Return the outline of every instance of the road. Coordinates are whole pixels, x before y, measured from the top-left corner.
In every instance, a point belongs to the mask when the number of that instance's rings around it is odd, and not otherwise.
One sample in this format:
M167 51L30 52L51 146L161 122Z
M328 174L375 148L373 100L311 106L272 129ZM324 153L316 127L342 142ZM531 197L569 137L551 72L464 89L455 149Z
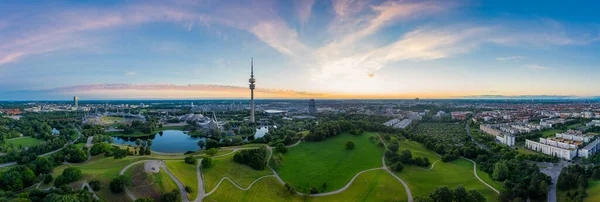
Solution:
M477 141L472 135L470 131L470 129L468 121L467 122L465 128L466 131L468 135L474 143L478 145L481 148L486 150L490 150L487 146Z
M556 184L561 171L563 167L565 167L569 164L562 160L555 167L554 163L534 162L540 167L540 171L545 174L551 177L552 183L553 184L549 185L549 190L547 198L548 198L548 202L555 202L557 201L556 196Z

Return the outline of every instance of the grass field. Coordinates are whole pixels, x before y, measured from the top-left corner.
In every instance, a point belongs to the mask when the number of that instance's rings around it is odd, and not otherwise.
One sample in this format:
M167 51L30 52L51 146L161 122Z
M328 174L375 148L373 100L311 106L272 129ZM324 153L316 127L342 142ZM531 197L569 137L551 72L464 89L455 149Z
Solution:
M347 191L337 194L328 196L314 197L306 198L310 201L401 201L407 201L407 196L401 183L384 170L376 170L360 174ZM246 191L242 191L227 181L223 182L217 191L204 200L207 201L303 201L303 197L298 195L288 193L283 186L273 177L265 178L253 185L251 189Z
M585 197L583 201L588 202L595 202L600 201L600 180L589 180L588 182L589 186L586 190L586 192L587 196ZM557 190L557 201L566 201L567 199L566 195L567 191ZM570 191L572 195L576 190L577 189L573 189L571 190L567 190Z
M104 157L104 155L99 155L92 158L90 162L84 164L73 166L75 165L62 165L54 169L52 173L53 177L56 178L66 168L70 166L79 167L82 171L83 177L79 180L70 184L74 188L79 189L84 181L99 180L102 188L96 192L98 196L106 201L130 201L125 194L114 194L108 189L110 181L115 177L117 177L122 168L136 161L143 160L146 158L140 158L128 157L121 159L115 159L111 157ZM40 186L41 189L50 187L54 184L50 183L50 184Z
M167 166L172 173L186 186L187 186L191 187L193 191L192 193L188 193L188 198L192 200L196 199L198 188L198 182L197 178L196 165L187 164L182 160L168 160L164 162L166 162Z
M403 185L386 171L384 170L377 170L366 172L358 176L351 186L345 191L341 193L333 195L317 197L312 197L310 201L337 201L341 202L350 201L407 201L407 196Z
M106 131L105 135L116 136L126 136L131 137L146 136L155 134L161 131L170 130L183 130L188 126L165 126L161 128L157 128L150 133L149 134L136 131L134 133L130 134L126 134L119 131L107 132Z
M517 151L522 154L531 154L536 155L541 153L539 153L528 149L522 148L518 148L518 150Z
M476 179L473 173L473 163L463 159L458 159L454 161L445 163L440 161L435 164L434 168L430 170L411 165L406 165L403 171L395 173L407 183L411 190L413 197L418 196L426 195L434 191L437 187L446 186L452 189L459 185L463 186L468 190L473 189L477 190L486 197L487 201L498 201L498 195L492 190ZM414 157L415 156L428 157L432 163L440 159L434 152L428 150L419 143L408 141L400 141L400 150L406 149L410 149Z
M503 189L503 182L498 181L494 181L491 177L491 175L483 171L479 170L479 168L478 166L477 172L478 176L484 181L488 184L495 188L496 189L500 191L504 190Z
M139 198L144 197L151 197L156 200L160 200L161 193L165 192L169 192L173 190L178 188L175 182L161 169L159 173L153 173L144 171L144 163L138 163L128 169L125 173L125 175L130 176L132 180L132 186L129 187L129 189L135 196Z
M378 147L373 143L368 140L368 136L377 136L373 133L363 133L362 135L356 136L348 134L343 134L318 142L304 142L292 148L284 155L284 165L278 171L281 178L285 181L292 184L298 191L308 193L313 186L317 188L320 192L327 192L339 189L346 185L354 175L363 170L373 168L382 167L381 158L383 154L383 148ZM352 150L347 150L344 145L348 141L353 141L356 147Z
M283 185L281 185L277 179L273 177L268 177L263 179L262 179L253 185L253 186L250 190L244 191L239 189L233 185L228 181L224 181L219 188L219 189L209 196L203 201L209 201L207 202L218 201L222 202L226 201L245 201L250 202L254 201L267 202L274 202L285 201L289 202L298 201L303 201L301 196L295 194L291 194L286 191Z
M202 169L204 180L206 193L207 192L211 191L223 177L228 177L239 185L243 187L248 187L250 183L260 177L267 175L271 175L273 174L267 167L263 170L255 170L250 167L246 165L234 162L233 158L233 154L217 158L213 158L213 166L206 169Z
M544 137L548 137L555 136L556 133L564 132L562 130L552 129L548 129L550 130L545 130L541 132L543 136Z
M20 138L15 138L7 140L6 143L7 144L12 144L16 146L21 145L25 147L29 147L38 145L40 143L44 141L42 140L31 137L18 137Z

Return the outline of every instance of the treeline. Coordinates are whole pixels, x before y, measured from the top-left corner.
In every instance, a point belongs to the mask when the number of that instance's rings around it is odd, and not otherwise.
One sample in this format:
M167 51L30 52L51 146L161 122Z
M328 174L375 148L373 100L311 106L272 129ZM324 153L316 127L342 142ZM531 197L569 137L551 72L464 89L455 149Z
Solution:
M30 147L26 150L18 151L13 151L8 153L4 156L0 157L0 163L15 162L15 161L20 164L24 164L28 163L33 160L35 160L37 156L46 153L56 150L62 147L68 142L65 137L59 136L53 136L47 139L46 141L42 142L38 145Z
M251 167L256 170L264 170L265 167L267 162L268 154L268 149L264 146L259 147L261 148L253 149L245 149L237 152L234 156L234 161L238 163L245 164Z
M567 198L571 201L582 201L587 195L586 190L589 186L588 180L591 179L597 180L600 179L600 165L584 167L577 164L575 165L571 165L562 169L557 181L557 187L559 190L568 191L566 194Z
M337 120L335 121L330 121L318 124L313 128L310 131L304 138L307 141L321 141L333 136L337 136L339 134L344 132L348 132L358 130L370 131L375 132L382 132L389 133L400 132L401 130L386 126L380 123L376 123L365 121L355 121Z
M151 121L144 122L137 120L133 120L135 121L132 121L131 125L124 125L122 129L124 130L123 133L126 134L131 134L137 131L147 134L149 134L153 132L157 126L157 124L156 123Z
M467 191L464 187L459 185L453 190L445 186L439 187L433 192L426 196L419 196L414 198L414 202L485 202L486 200L484 196L478 191L474 189Z

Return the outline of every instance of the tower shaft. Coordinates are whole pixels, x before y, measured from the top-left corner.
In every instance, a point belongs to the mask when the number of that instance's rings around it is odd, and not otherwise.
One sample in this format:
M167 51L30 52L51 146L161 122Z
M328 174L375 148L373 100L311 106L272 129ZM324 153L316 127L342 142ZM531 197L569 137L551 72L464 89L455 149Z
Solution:
M251 108L250 117L250 121L254 123L255 121L255 116L254 118L255 111L254 102L254 98L255 80L253 72L253 58L251 58L251 76L249 80L249 88L251 91L250 110Z

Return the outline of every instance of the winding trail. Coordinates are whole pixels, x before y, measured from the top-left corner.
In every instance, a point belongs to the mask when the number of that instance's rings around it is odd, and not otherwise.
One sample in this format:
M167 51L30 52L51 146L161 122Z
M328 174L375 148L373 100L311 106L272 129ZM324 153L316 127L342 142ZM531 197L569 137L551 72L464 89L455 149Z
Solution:
M204 185L203 176L201 172L201 163L203 159L200 159L197 164L196 167L197 176L198 184L198 191L197 189L198 194L194 202L200 202L207 196L205 190Z
M83 189L87 187L87 189L92 195L96 200L100 200L100 199L93 190L90 186L88 182L84 182L81 187L80 189Z
M432 167L426 170L432 170L437 162L441 161L439 160L435 161L431 166Z
M383 155L382 160L383 168L390 174L398 180L404 187L407 194L408 200L408 202L413 202L413 199L412 194L409 187L406 182L399 177L386 166L385 161L385 155ZM377 134L377 136L384 145L385 149L386 151L387 149L387 145L384 140L383 140L379 134Z
M498 194L500 194L500 192L496 189L482 180L477 174L477 166L476 162L470 159L464 157L460 157L471 162L474 164L473 171L476 178L482 183L487 186Z
M244 188L240 186L229 178L227 177L223 177L218 183L214 189L207 193L206 192L206 196L208 196L215 192L219 187L224 180L228 180L230 182L236 187L242 190L246 191L250 189L254 184L262 179L269 177L276 177L273 175L267 175L259 178L254 181L246 188Z

